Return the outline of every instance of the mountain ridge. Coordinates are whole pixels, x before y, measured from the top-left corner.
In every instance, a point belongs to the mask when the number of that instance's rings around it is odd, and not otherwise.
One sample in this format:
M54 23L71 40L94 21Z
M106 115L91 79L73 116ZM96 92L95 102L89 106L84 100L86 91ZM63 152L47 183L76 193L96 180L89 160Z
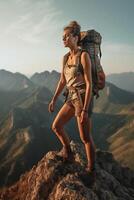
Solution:
M59 146L58 140L51 130L51 124L54 117L64 102L58 100L54 113L48 114L48 104L52 97L55 85L54 81L58 81L57 76L54 71L52 77L48 77L49 83L42 87L37 86L32 89L26 88L20 91L14 91L12 95L12 89L9 93L7 90L3 97L0 102L0 108L4 113L4 118L1 114L2 122L0 119L0 143L2 148L0 148L0 159L3 163L4 168L0 169L1 177L0 184L6 183L10 183L17 180L21 174L32 167L42 157L44 152L49 151L53 146L56 150ZM132 158L133 152L129 146L132 147L133 133L133 119L134 114L133 93L121 89L110 83L106 83L106 86L104 90L100 92L100 98L96 100L94 109L93 120L93 136L98 147L112 152L114 156L121 164L126 165L133 169L134 164ZM65 128L72 138L78 141L79 137L77 133L77 127L73 119ZM121 151L120 144L122 145L123 150L121 156L120 151ZM32 157L33 151L35 156L35 161ZM127 146L127 152L124 151L126 144ZM51 91L48 89L51 84ZM118 157L116 156L118 151L119 153ZM124 143L126 139L127 144ZM54 76L53 81L52 83L52 78ZM119 143L121 139L122 143ZM113 137L109 137L113 135Z
M42 200L64 200L62 199L71 200L90 200L88 199L97 200L112 200L116 199L129 200L133 200L134 196L134 189L132 186L134 182L134 172L126 168L120 166L113 158L112 154L104 151L96 150L96 179L94 183L92 177L85 173L85 169L86 159L84 151L82 146L71 141L71 148L73 152L75 157L74 161L70 163L64 162L61 156L58 151L50 151L39 161L37 165L34 165L30 171L28 171L20 177L19 181L10 187L1 189L0 194L1 200L9 199L12 200L27 200L31 199Z
M114 73L107 75L106 78L107 81L113 83L117 86L122 89L124 89L128 91L134 92L133 84L134 82L134 72L132 71L130 72Z

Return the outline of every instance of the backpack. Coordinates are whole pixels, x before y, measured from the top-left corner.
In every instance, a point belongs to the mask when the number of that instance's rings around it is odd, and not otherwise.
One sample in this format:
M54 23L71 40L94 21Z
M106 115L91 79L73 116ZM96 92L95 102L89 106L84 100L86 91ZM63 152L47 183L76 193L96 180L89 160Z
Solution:
M89 31L85 31L81 32L81 37L80 41L79 46L82 50L86 50L89 54L91 62L92 81L93 87L93 94L97 99L99 96L99 90L102 90L105 86L105 74L101 65L100 60L102 55L100 45L101 45L102 37L99 33L94 30L87 30Z

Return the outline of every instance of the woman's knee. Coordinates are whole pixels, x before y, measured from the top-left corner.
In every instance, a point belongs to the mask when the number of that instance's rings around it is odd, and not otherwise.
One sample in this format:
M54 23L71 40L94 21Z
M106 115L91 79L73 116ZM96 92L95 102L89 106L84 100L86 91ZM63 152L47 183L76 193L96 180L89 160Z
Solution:
M90 142L90 136L88 135L82 134L84 135L80 136L81 140L83 144L86 144Z
M60 132L60 131L62 128L62 126L57 123L53 122L52 126L51 127L52 130L56 133Z

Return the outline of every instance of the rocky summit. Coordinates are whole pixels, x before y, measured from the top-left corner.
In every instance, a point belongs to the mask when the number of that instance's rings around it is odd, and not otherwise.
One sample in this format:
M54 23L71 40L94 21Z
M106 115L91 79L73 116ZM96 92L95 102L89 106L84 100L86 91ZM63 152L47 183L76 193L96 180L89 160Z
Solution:
M119 163L115 161L111 153L106 151L96 150L96 178L94 182L89 174L85 173L86 158L84 146L80 144L71 141L71 148L74 154L74 160L70 162L68 161L64 161L61 155L61 151L50 151L39 161L37 165L34 165L30 171L25 173L26 174L21 175L20 180L13 185L9 187L1 189L0 194L0 199L3 200L134 200L134 171L133 171L126 167L121 167Z

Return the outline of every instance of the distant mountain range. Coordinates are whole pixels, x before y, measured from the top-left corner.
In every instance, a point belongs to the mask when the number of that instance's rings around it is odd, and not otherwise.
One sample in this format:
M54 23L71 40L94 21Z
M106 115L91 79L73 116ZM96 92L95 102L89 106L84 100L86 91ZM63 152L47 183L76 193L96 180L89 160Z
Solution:
M61 146L56 136L51 129L52 122L56 114L60 108L62 104L61 100L57 100L55 112L51 114L48 111L48 103L52 97L52 93L48 89L44 87L39 87L29 94L29 96L24 96L25 98L16 99L16 101L12 102L8 105L9 107L6 114L1 121L0 128L0 164L1 162L0 169L0 185L9 184L17 180L20 175L30 168L41 159L43 155L51 149L57 149ZM75 132L72 132L72 139L79 139L75 136ZM72 121L71 126L72 127L74 126ZM70 124L68 128L70 130ZM10 92L8 97L10 97Z
M34 83L30 80L24 75L20 73L16 72L18 73L14 73L4 70L0 70L0 90L4 90L11 91L9 90L15 91L24 90L22 89L30 88L30 89L34 87Z
M134 72L123 72L125 73L113 74L107 75L106 79L107 81L112 83L122 89L129 91L134 92L134 86L133 88L134 82Z
M60 73L54 70L52 72L46 71L40 73L36 73L31 76L31 78L27 78L26 76L20 73L14 73L4 70L0 70L0 89L7 90L18 90L26 88L29 88L37 86L42 86L49 87L49 91L50 89L53 93L54 92L56 85L60 77ZM134 92L133 83L134 85L134 72L123 72L125 73L114 74L110 74L106 76L106 81L112 83L118 87L125 90L129 91Z
M0 92L1 97L0 102L0 164L0 185L9 184L18 180L19 176L27 170L28 170L41 159L44 154L53 149L59 149L61 146L57 138L51 129L52 122L63 103L63 98L58 98L56 105L55 112L50 114L48 111L48 105L51 99L60 75L59 73L55 71L38 74L33 75L30 80L26 77L28 87L22 87L25 76L18 74L14 75L13 73L7 72L7 78L6 75L6 71L4 71L5 81L3 85L3 88ZM134 117L134 93L123 90L110 83L106 83L106 87L100 93L100 98L94 101L95 104L93 117L93 129L92 131L94 140L97 147L103 150L111 151L117 160L123 165L129 166L132 169L134 169L133 153L134 153L132 146L134 141L133 135L134 129L134 125L133 121ZM66 131L68 132L71 139L80 142L77 126L75 119L72 119L65 127ZM10 87L9 74L12 81L12 87ZM19 85L14 84L18 80ZM1 69L0 74L3 73ZM127 152L126 150L127 145Z
M0 90L0 122L4 119L10 110L14 108L14 107L18 105L29 97L36 89L37 88L30 88L32 89L26 88L25 89L14 91L16 90Z
M94 121L93 132L94 137L97 145L98 146L102 149L104 149L112 152L116 159L122 163L124 165L126 165L134 169L134 164L133 160L134 148L133 149L134 143L134 93L121 89L110 83L107 83L105 88L100 92L100 98L98 98L95 102L94 112L95 112L93 120ZM124 147L128 147L127 149Z
M39 86L43 86L48 87L50 91L54 92L55 88L60 77L60 73L56 72L58 71L53 70L52 72L46 71L39 73L35 73L30 79L35 85Z
M119 88L113 84L107 82L105 88L103 90L99 92L100 96L95 102L95 109L94 111L98 113L99 112L103 113L118 114L124 114L133 113L134 111L134 93Z

